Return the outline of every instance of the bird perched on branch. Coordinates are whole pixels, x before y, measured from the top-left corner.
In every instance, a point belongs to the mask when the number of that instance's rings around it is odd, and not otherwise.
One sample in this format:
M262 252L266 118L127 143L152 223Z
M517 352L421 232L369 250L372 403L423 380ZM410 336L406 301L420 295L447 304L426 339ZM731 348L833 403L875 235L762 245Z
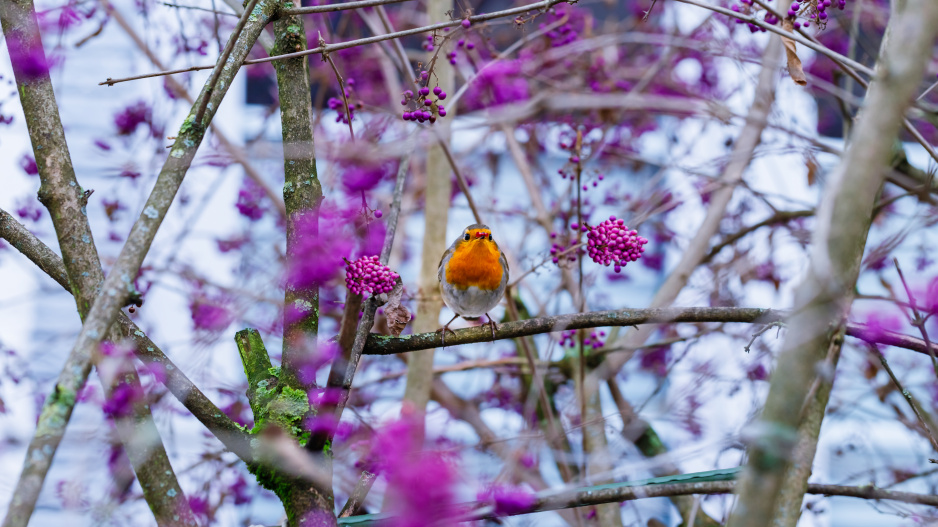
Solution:
M439 266L438 275L441 292L445 303L456 314L442 329L442 340L444 347L446 330L455 334L448 326L458 317L469 319L476 319L484 315L488 318L494 341L497 324L487 313L498 304L503 296L508 282L509 268L506 258L497 245L488 226L479 224L473 224L464 229L461 234L444 253Z

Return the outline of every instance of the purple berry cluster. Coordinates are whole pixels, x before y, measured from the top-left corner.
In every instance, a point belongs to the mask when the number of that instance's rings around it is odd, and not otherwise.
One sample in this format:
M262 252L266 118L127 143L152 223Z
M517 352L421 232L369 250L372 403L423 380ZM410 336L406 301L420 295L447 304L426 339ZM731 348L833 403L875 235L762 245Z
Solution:
M467 42L466 39L458 39L456 46L457 49L447 53L447 58L451 65L455 65L457 61L458 50L464 47L467 52L472 50L475 48L475 44L471 42Z
M346 284L350 291L357 294L371 293L376 294L388 293L392 290L399 275L381 263L377 255L362 257L352 262L347 262L346 271Z
M353 96L355 84L355 80L351 78L345 82L345 98L349 100L348 114L346 116L345 108L345 104L342 98L330 97L327 102L328 108L337 112L336 122L347 124L354 119L354 114L355 106L351 101ZM358 108L361 108L360 103Z
M607 334L603 331L598 331L593 330L583 341L584 347L591 347L595 349L601 348L605 343L604 338ZM560 342L559 341L560 346L564 346L572 348L576 346L576 330L566 330L561 333Z
M825 28L828 17L827 9L831 7L835 1L837 9L844 10L846 6L846 0L794 0L790 6L787 14L789 18L802 18L808 19L800 24L804 27L809 27L813 21L821 28ZM795 28L799 25L795 20Z
M579 251L572 251L568 254L564 254L568 251L574 248L577 244L576 240L568 240L570 245L565 245L566 241L562 240L557 240L558 235L555 231L550 234L552 241L550 252L553 264L559 264L561 259L572 261L576 261L577 252L583 253L582 249Z
M621 268L626 266L630 262L638 260L644 251L644 246L648 241L645 237L638 236L637 232L628 228L622 219L618 219L614 216L610 216L610 218L595 227L590 227L587 236L587 251L590 257L597 263L607 266L614 264L615 273L621 272Z
M406 121L415 121L421 123L429 121L431 123L436 122L437 118L445 117L447 113L445 107L441 101L446 99L447 95L438 85L432 89L428 86L423 86L418 89L416 95L411 89L404 92L401 102L401 106L411 106L415 109L404 111L402 117ZM421 75L421 79L427 80L428 76L425 70ZM431 91L435 99L430 97Z

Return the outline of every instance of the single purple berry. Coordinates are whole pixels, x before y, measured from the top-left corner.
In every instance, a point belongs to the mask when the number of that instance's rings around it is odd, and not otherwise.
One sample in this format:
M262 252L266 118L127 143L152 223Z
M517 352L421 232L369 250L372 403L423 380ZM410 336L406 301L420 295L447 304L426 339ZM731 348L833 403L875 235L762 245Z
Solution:
M380 219L383 215L382 211L378 210L376 210L375 209L374 214L375 217Z
M462 22L462 27L468 29L471 25L471 21L468 19L464 19Z

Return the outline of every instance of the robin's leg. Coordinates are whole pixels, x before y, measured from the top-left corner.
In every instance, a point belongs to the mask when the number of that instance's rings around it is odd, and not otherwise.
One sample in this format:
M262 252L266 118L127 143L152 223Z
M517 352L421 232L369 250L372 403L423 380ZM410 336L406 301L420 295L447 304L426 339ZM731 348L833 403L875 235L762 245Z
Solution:
M489 320L490 327L492 335L492 340L495 341L495 332L498 328L498 327L496 323L488 313L484 313Z
M455 336L455 332L448 327L454 320L461 315L455 314L453 318L448 322L438 331L442 332L441 339L441 347L445 349L445 336L447 330Z

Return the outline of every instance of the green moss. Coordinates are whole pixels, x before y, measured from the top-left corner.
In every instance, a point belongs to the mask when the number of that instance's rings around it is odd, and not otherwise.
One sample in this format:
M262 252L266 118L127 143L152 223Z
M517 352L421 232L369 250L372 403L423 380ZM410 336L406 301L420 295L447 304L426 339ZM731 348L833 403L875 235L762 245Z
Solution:
M281 371L281 367L279 366L275 366L277 367L272 367L268 368L268 373L273 376L279 379L280 377Z
M297 438L304 432L300 426L302 419L311 411L306 392L286 386L284 386L280 394L267 405L267 411L269 418L281 425L284 429L290 432L292 436Z

